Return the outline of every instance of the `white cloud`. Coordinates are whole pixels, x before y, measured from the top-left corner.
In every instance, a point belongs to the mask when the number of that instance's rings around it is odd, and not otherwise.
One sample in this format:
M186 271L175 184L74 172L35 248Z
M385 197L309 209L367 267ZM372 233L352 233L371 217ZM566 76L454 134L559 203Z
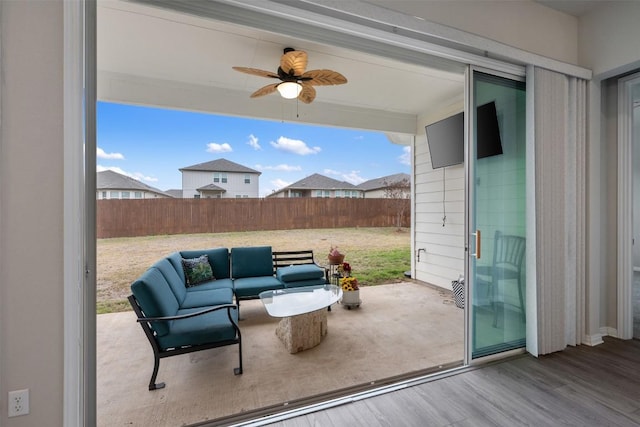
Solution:
M404 147L403 148L403 154L398 158L401 164L407 165L411 165L411 148L410 146L406 146Z
M277 179L270 181L270 183L276 191L277 190L278 190L288 186L291 185L291 182L288 182L278 178L279 179Z
M305 155L316 154L321 151L321 147L309 147L304 141L292 139L281 136L276 143L272 141L269 143L276 149L300 155Z
M284 164L280 164L275 166L271 166L261 165L259 164L254 167L259 170L283 171L288 172L296 171L300 171L302 170L301 166L295 166Z
M106 170L110 170L117 173L130 177L139 181L154 182L158 182L158 179L153 177L147 176L139 172L132 173L125 171L119 167L115 167L111 166L106 167L101 165L96 165L96 172L101 172Z
M120 160L124 160L124 155L120 153L106 153L102 148L98 147L97 146L96 153L96 157L102 159Z
M343 179L348 182L353 183L351 184L357 185L361 183L366 181L366 179L365 179L359 175L360 171L352 171L348 173L343 175Z
M357 185L361 183L367 181L359 175L361 171L342 172L330 169L324 169L324 174L336 177L338 179Z
M258 138L256 137L252 134L249 135L249 141L246 143L250 146L256 150L260 150L262 149L258 142Z
M220 144L216 143L209 143L208 142L206 151L212 153L220 153L229 152L233 151L231 146L227 143Z

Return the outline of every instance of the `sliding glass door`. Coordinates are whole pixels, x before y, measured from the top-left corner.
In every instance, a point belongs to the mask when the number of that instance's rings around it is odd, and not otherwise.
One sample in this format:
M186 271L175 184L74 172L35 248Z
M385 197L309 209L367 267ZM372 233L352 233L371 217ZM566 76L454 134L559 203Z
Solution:
M526 94L524 81L473 70L470 76L467 128L468 132L467 167L468 206L467 217L468 231L467 272L469 287L469 337L470 355L473 359L525 346L526 327L526 283L525 279L526 215L525 181L526 157Z

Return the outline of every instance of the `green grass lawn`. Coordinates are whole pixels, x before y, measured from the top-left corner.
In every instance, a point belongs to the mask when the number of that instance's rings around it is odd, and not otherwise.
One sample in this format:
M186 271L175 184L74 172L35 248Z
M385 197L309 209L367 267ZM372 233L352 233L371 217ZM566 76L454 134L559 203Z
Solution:
M404 272L410 270L410 234L407 229L385 228L349 228L342 229L285 230L269 231L165 236L151 236L135 238L98 239L97 271L97 314L132 310L126 297L130 294L129 285L152 264L159 259L177 250L198 249L217 247L252 246L270 245L275 251L312 249L317 263L326 267L329 248L337 245L352 268L352 276L357 278L361 286L372 286L405 280Z

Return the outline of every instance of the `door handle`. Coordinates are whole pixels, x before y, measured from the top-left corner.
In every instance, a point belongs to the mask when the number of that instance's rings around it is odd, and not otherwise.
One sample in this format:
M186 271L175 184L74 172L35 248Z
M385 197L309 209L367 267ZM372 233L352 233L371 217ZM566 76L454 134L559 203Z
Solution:
M475 236L475 248L476 252L471 254L473 256L477 259L481 259L481 230L477 229L475 233L472 233L473 236Z

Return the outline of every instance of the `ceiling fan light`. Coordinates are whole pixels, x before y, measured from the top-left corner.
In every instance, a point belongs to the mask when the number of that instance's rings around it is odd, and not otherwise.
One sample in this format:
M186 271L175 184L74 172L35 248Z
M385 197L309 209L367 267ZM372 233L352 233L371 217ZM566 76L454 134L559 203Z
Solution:
M276 87L281 96L286 99L294 99L299 95L302 90L302 85L296 82L283 82Z

